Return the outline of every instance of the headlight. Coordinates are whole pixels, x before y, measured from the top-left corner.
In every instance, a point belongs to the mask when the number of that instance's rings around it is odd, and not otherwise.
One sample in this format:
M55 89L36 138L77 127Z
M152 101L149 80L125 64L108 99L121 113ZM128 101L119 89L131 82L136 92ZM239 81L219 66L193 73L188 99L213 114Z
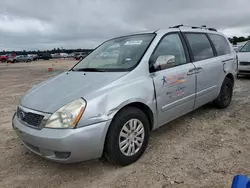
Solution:
M50 128L74 128L80 119L85 109L86 105L86 104L85 100L81 99L78 99L64 106L59 109L54 113L51 116L48 120L45 126L45 127Z

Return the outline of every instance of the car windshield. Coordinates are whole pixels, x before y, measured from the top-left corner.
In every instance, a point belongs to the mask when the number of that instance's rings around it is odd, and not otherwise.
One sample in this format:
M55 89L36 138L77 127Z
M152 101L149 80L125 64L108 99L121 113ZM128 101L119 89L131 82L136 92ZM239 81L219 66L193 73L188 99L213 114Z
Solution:
M250 52L250 42L247 42L240 50L240 52Z
M109 40L101 45L90 54L73 67L71 71L101 71L99 72L108 71L128 71L135 67L139 62L139 61L148 47L155 35L156 34L141 34L139 35L125 36Z

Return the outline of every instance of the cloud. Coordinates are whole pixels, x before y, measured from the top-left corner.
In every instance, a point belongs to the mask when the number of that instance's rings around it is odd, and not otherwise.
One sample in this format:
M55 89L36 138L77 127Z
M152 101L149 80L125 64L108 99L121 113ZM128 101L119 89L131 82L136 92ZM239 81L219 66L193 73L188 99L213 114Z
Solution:
M228 36L237 35L250 35L250 28L249 23L250 16L248 8L250 4L249 0L209 0L167 0L90 0L45 0L41 1L27 0L1 0L0 25L0 50L44 49L61 47L68 48L94 48L101 42L109 38L140 30L151 29L164 28L181 23L191 25L205 25L217 28Z

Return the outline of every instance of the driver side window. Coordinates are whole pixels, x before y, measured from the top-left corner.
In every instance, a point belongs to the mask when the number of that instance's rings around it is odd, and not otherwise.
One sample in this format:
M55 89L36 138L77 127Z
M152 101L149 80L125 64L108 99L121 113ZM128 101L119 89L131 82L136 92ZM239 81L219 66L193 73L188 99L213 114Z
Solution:
M178 34L176 33L174 34L170 34L164 37L159 44L153 54L153 63L155 64L157 63L157 59L169 57L173 58L174 59L170 62L172 63L166 63L166 65L162 66L161 66L160 70L161 70L173 67L187 63L187 59L186 58L184 49L180 38Z

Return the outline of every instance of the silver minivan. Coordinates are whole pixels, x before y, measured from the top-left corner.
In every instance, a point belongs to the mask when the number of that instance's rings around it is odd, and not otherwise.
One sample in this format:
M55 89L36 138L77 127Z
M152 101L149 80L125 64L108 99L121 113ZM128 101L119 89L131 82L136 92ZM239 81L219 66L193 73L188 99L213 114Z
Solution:
M137 33L112 39L103 43L84 59L79 62L71 69L34 87L23 96L13 117L13 127L23 143L29 150L43 157L54 161L66 163L84 161L99 158L103 156L113 163L120 165L127 165L136 161L145 152L151 131L207 103L212 102L219 108L227 108L231 102L235 77L237 73L237 59L236 54L226 37L212 28L196 27L186 27L179 25L171 28Z

